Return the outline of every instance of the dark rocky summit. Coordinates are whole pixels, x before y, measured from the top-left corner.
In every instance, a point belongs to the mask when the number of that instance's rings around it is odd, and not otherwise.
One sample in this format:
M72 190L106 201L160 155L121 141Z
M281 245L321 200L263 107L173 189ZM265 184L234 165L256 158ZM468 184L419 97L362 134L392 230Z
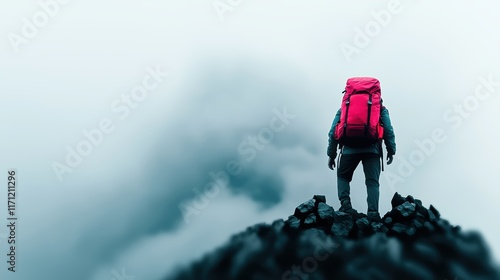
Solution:
M167 279L285 279L293 280L304 279L341 279L372 280L398 279L407 280L438 279L442 280L483 279L500 279L500 268L492 261L488 248L479 233L471 232L462 232L459 226L453 226L446 220L441 218L437 209L431 205L428 209L423 206L421 201L410 196L405 198L396 193L391 201L392 209L379 220L370 219L364 214L355 212L347 213L336 211L326 203L326 197L317 195L298 206L295 211L286 221L276 220L271 225L263 224L254 225L243 232L233 236L226 245L213 252Z

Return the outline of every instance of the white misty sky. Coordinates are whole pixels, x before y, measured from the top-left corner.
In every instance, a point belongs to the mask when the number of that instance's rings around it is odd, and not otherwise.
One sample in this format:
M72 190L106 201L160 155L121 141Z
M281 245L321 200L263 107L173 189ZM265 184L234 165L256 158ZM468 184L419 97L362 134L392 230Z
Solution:
M0 266L1 278L16 279L110 279L123 268L138 279L160 279L179 265L186 264L225 242L230 235L258 222L269 222L292 214L294 207L316 194L326 194L329 203L337 209L336 176L326 166L326 136L340 101L346 78L353 76L376 76L381 80L384 101L389 109L395 130L398 149L394 164L387 167L381 179L381 213L388 211L394 191L420 198L427 206L433 203L451 223L483 233L496 258L500 260L500 226L494 214L499 212L498 195L498 156L500 86L494 85L490 94L475 104L473 97L481 78L499 81L498 1L486 1L473 4L467 1L355 1L245 1L224 14L224 22L218 15L211 0L165 1L74 1L60 6L49 21L15 51L10 41L14 33L21 37L25 21L43 10L36 1L0 2L0 90L1 172L13 167L19 172L19 191L18 274L7 274L5 263ZM209 172L223 170L228 161L239 157L238 146L247 136L257 134L273 117L273 108L284 108L297 116L246 166L244 174L231 178L230 186L214 198L189 225L184 223L178 205L193 197L192 189L210 181ZM82 131L95 129L105 117L116 127L72 172L64 174L61 183L51 167L54 162L64 163L68 147L75 148L84 138ZM122 120L109 106L142 82L148 67L157 65L170 75ZM447 137L403 181L391 186L385 177L389 174L401 175L402 164L418 149L416 142L431 137L434 129L441 129ZM364 30L382 10L391 5L399 7L383 27L347 60L340 47L343 43L355 46L356 28ZM353 205L362 212L366 209L366 194L360 167L352 184ZM5 226L0 232L0 253L6 251ZM452 110L465 102L468 107L462 115ZM0 221L6 221L6 211L0 210ZM6 191L1 191L0 200L6 201Z

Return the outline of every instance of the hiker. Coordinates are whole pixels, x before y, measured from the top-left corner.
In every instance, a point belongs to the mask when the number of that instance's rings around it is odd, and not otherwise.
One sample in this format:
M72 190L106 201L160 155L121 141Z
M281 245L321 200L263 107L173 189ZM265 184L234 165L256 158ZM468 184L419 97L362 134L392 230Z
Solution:
M327 151L329 168L333 170L335 166L335 159L337 155L337 146L340 150L340 154L337 172L338 195L341 205L339 210L351 214L357 212L352 207L350 197L350 184L355 170L359 163L362 162L367 190L367 200L368 208L367 215L370 220L380 221L379 206L379 179L381 171L381 162L383 167L383 160L382 139L385 144L387 152L387 165L391 164L396 151L395 135L391 123L388 110L382 104L380 84L377 79L369 77L355 77L347 80L341 107L337 112L329 133L329 143Z

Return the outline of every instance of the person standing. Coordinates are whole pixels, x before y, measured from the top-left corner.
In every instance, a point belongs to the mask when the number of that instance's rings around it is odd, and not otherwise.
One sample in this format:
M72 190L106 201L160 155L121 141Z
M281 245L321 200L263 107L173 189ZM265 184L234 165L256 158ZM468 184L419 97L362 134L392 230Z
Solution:
M380 84L377 79L369 77L358 77L348 79L341 107L337 112L328 135L328 146L327 151L329 168L334 171L337 148L340 149L339 164L337 171L337 181L338 195L341 205L340 211L351 213L356 211L352 208L350 197L350 184L355 170L361 161L362 162L367 192L367 200L368 208L367 215L370 220L380 220L379 207L379 181L381 170L381 157L383 169L383 158L382 141L384 142L387 152L387 165L391 164L396 151L395 134L391 122L388 109L382 104Z

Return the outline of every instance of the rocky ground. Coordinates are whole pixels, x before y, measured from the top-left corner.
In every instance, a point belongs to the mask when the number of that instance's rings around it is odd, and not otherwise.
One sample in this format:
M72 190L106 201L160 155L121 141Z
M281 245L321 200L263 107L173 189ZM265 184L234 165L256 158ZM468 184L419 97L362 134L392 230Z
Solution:
M478 232L464 232L457 226L450 225L431 204L428 210L421 201L410 196L405 198L396 193L391 202L393 209L378 221L370 219L364 214L355 212L347 213L336 211L326 203L326 197L318 195L298 206L293 214L286 220L276 220L271 225L259 224L248 228L243 232L233 236L227 244L166 279L287 279L291 280L306 279L416 279L460 280L465 279L500 279L500 268L493 262L487 246Z

